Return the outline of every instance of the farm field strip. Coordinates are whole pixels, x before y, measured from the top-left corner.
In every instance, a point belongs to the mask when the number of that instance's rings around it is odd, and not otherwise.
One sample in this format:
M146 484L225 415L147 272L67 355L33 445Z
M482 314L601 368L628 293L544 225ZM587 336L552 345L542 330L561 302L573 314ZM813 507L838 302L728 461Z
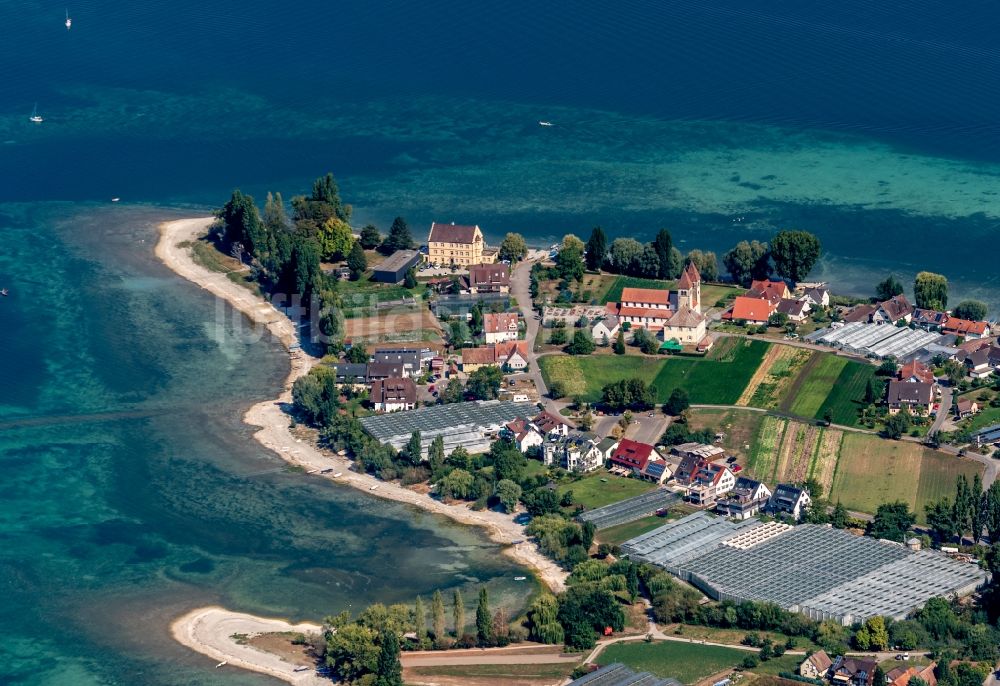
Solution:
M840 455L844 432L838 429L824 428L817 444L817 449L809 468L808 478L816 479L823 486L826 493L830 494Z
M768 371L767 376L749 401L750 405L767 409L772 409L787 405L786 399L795 395L794 387L800 377L800 370L808 364L814 354L808 350L797 348L790 346L779 345L782 351Z
M787 373L789 360L794 356L797 349L780 345L772 345L765 356L735 404L741 406L753 405L759 407L765 407L765 405L751 402L758 395L758 391L766 398L772 395L776 383L782 373Z
M837 378L822 404L813 416L817 418L822 418L826 411L830 410L833 423L848 426L860 426L859 415L868 381L875 373L875 367L864 363L851 361L846 364Z
M848 359L825 353L815 353L792 387L782 407L797 415L808 418L816 416L835 384L841 373L848 363Z
M753 448L748 461L748 467L755 477L762 480L772 480L777 464L777 455L787 429L788 420L774 417L766 416L763 421L757 436L756 444Z

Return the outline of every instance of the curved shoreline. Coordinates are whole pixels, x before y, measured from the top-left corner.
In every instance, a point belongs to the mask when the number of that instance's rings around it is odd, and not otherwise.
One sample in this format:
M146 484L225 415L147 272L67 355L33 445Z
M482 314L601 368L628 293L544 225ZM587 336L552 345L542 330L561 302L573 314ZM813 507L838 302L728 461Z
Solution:
M214 218L202 217L165 222L159 225L160 235L154 253L171 270L227 302L257 324L263 325L289 351L291 367L279 397L253 405L244 415L244 422L260 429L253 435L256 440L286 461L308 471L330 469L343 474L340 478L317 473L310 475L329 479L365 491L374 496L408 504L428 512L442 515L462 524L483 527L492 541L503 546L503 553L515 561L531 569L550 590L557 592L564 589L567 573L542 553L535 544L527 541L523 526L515 523L509 515L491 511L475 512L466 505L448 505L394 483L381 481L370 475L350 471L351 461L306 442L299 442L290 432L290 420L281 407L292 402L291 391L294 381L306 374L319 361L293 346L299 342L294 323L271 305L244 288L232 282L223 274L206 269L193 261L189 249L178 244L196 239L206 231ZM516 540L525 542L513 545Z

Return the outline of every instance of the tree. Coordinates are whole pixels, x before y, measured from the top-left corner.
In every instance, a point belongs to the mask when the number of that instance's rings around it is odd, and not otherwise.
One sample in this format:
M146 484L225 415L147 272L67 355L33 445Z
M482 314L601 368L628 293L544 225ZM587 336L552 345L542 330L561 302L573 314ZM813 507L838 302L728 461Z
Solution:
M891 273L887 278L876 285L876 296L879 301L886 301L897 295L904 294L904 289L902 283Z
M602 390L602 400L605 405L614 410L630 409L635 410L647 410L654 406L655 394L654 389L642 379L636 378L629 378L606 384Z
M535 598L528 607L527 614L530 626L529 635L533 640L548 644L557 644L564 640L563 629L557 619L559 607L557 598L549 593L544 593Z
M564 350L571 355L590 355L595 349L595 345L588 333L582 330L577 330L574 334L572 342Z
M522 489L518 484L509 479L502 479L496 483L495 492L506 512L513 513L522 494Z
M718 258L714 252L695 249L690 251L687 257L687 261L694 264L704 281L717 281L719 277L719 271Z
M659 258L657 276L661 279L667 279L672 277L671 268L671 252L673 245L671 234L666 228L661 228L657 234L652 244L656 255Z
M382 238L378 230L374 225L369 223L363 227L360 233L359 242L362 248L366 250L371 250L376 248L380 245Z
M830 515L830 523L834 528L843 529L847 527L849 518L846 508L839 500Z
M988 306L984 302L976 300L965 300L956 305L952 311L951 315L958 318L975 321L980 321L985 320L988 312Z
M346 623L327 635L326 642L325 661L336 677L345 682L352 682L372 673L377 673L382 663L382 653L385 643L378 645L379 635L375 629L356 623ZM387 654L385 662L387 670L391 664L391 655ZM387 632L394 636L394 632ZM391 651L391 644L387 649Z
M379 247L379 251L385 254L391 254L398 250L412 249L414 243L411 233L405 220L401 217L396 217L393 221L388 234Z
M869 405L875 402L879 399L881 394L877 392L874 379L870 376L867 381L864 396L864 404Z
M266 247L267 233L252 196L246 195L237 189L232 194L231 198L224 206L219 215L223 223L224 232L223 237L227 243L242 243L247 252L255 257L259 257Z
M376 673L375 686L403 686L402 669L400 659L400 649L398 636L393 631L383 630L380 641L380 649Z
M449 381L443 392L440 393L440 399L442 403L455 403L462 402L463 398L463 387L461 382L459 379L452 377Z
M923 271L917 274L914 283L914 294L916 306L923 309L942 311L946 309L948 294L948 283L945 276L931 272Z
M873 519L868 525L866 534L875 538L903 542L907 533L915 522L915 517L909 510L908 503L901 501L879 505Z
M422 460L422 444L421 435L419 430L414 430L411 435L406 447L404 453L409 462L414 465L418 465Z
M802 231L780 231L774 236L769 245L771 256L775 266L775 270L778 275L789 279L794 282L798 282L806 277L820 256L821 252L820 242L816 236L808 232Z
M323 258L330 261L336 261L342 259L349 254L352 247L355 242L350 226L343 220L333 217L323 223L317 235L320 250Z
M441 469L444 464L445 460L444 440L442 435L438 435L433 440L428 451L428 460L432 473L436 473Z
M567 236L564 240L563 245L557 255L555 260L556 270L562 280L569 281L578 281L582 280L584 269L582 244L579 240L572 236ZM570 238L575 239L567 242Z
M608 254L612 270L617 273L624 274L628 274L639 259L645 247L638 241L633 238L617 238L612 243Z
M295 242L291 256L291 271L294 281L294 292L300 295L303 302L309 302L314 292L318 291L322 276L319 253L314 243L309 240L300 240Z
M887 417L884 423L884 428L883 432L884 436L891 439L898 440L908 431L911 425L911 417L909 413L905 411L901 411L893 415Z
M880 616L874 616L865 621L864 625L858 630L855 636L855 642L858 648L865 651L870 650L878 651L883 650L888 646L889 640L889 635L885 625L884 619Z
M607 251L607 240L604 231L600 226L595 226L585 246L585 256L587 269L598 272L603 264L604 258Z
M534 517L538 517L544 515L558 512L560 508L559 499L555 492L547 488L540 488L525 494L522 498L528 513Z
M347 266L350 271L350 279L353 281L358 281L367 269L367 258L359 240L353 244L347 258Z
M482 332L484 323L484 316L482 302L477 301L470 310L470 324L473 334L477 335Z
M618 355L624 355L626 351L624 333L621 329L619 329L613 348L614 353Z
M346 361L350 363L361 364L367 363L369 360L369 355L365 346L363 343L357 343L352 345L350 349L348 349L345 355Z
M521 234L509 232L504 237L499 246L498 255L501 260L508 260L513 264L523 259L527 254L527 246L524 238Z
M745 240L740 242L723 256L723 263L733 280L745 287L749 286L752 279L767 278L771 272L768 244L756 241L750 242Z
M431 611L432 619L432 630L434 635L435 641L439 642L445 637L445 612L443 600L440 590L435 590L432 599Z
M639 348L645 354L656 354L659 349L660 344L656 337L643 327L634 329L632 344Z
M689 395L686 389L677 386L671 393L667 401L663 407L664 412L669 415L676 416L682 413L690 407L690 402Z
M502 381L503 375L500 369L494 366L488 366L486 367L481 367L470 374L466 386L466 392L475 399L480 400L491 400L497 398Z
M415 600L413 612L414 621L413 626L418 640L423 639L426 635L427 631L426 622L426 610L421 598L418 595Z
M483 587L480 589L476 617L477 638L481 646L488 645L493 641L492 618L490 610L487 589Z
M453 620L455 636L460 638L463 633L465 625L465 607L460 590L456 588L453 593Z
M952 505L947 497L933 503L929 503L925 505L926 520L936 540L942 543L949 543L957 533Z
M416 288L418 284L414 267L410 267L405 273L404 280L404 287L408 289Z
M443 495L458 499L466 499L469 495L474 483L474 476L464 469L457 468L448 473L439 483L439 490Z

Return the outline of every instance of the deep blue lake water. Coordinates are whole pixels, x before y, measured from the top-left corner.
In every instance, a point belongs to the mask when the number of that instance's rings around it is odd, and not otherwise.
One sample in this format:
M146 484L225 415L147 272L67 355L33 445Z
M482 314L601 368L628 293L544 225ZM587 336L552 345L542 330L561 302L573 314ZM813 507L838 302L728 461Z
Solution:
M724 251L742 237L766 239L778 228L807 228L822 237L826 255L813 273L843 292L865 293L891 269L908 281L920 269L940 270L952 281L952 300L979 296L1000 313L996 252L1000 158L997 26L1000 11L994 3L774 1L751 6L738 0L530 2L243 1L146 3L82 0L69 6L74 28L63 28L65 4L0 2L0 282L15 294L0 304L0 588L0 682L25 684L254 683L254 677L217 674L166 638L166 619L202 601L310 618L359 602L406 599L440 585L491 579L500 594L512 570L475 534L281 472L280 463L254 445L239 419L247 402L272 395L286 364L273 342L250 342L212 326L213 300L170 275L150 255L156 221L219 206L236 185L256 195L305 192L313 177L333 170L359 223L405 216L419 237L432 220L480 223L493 240L514 229L540 245L600 223L614 234L649 239L660 226L670 227L681 247ZM27 121L36 101L43 125Z

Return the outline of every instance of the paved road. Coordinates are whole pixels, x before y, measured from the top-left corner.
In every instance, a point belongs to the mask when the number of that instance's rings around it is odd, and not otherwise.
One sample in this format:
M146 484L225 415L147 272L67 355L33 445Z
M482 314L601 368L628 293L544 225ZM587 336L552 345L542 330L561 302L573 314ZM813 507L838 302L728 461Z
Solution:
M744 338L752 340L760 340L772 343L833 354L869 364L873 364L871 360L863 356L849 353L843 351L829 346L805 342L800 339L776 339L759 335L751 336L745 334L723 331L713 330L712 333L717 336L726 336Z
M944 423L950 415L952 406L953 390L949 387L938 386L941 388L941 397L937 414L929 432L932 434L940 431Z
M528 343L529 354L527 375L533 380L541 398L541 401L550 412L557 413L560 408L559 404L547 397L547 388L541 374L534 348L535 341L540 328L540 320L534 318L536 314L532 308L532 301L530 293L530 270L536 260L524 261L515 265L511 280L511 293L516 300L522 316L526 324L526 332L525 339Z

